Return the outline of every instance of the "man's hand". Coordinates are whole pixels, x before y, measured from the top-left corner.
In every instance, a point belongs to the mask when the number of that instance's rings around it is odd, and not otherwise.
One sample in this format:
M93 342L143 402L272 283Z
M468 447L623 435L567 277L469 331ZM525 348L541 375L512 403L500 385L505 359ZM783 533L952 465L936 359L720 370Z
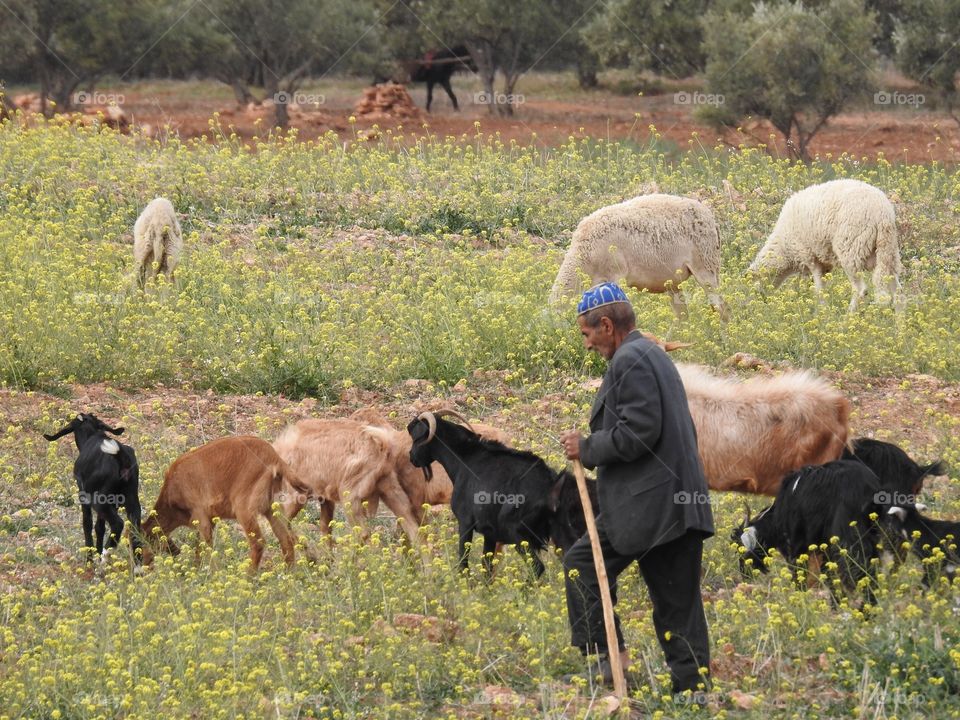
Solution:
M566 453L566 457L570 460L578 460L580 457L580 444L582 437L578 431L572 430L561 434L560 439Z

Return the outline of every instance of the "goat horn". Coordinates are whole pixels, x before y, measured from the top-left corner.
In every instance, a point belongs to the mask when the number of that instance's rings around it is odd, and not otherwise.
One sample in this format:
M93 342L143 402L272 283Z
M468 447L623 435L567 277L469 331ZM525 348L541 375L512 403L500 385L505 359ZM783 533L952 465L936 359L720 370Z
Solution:
M745 516L744 523L744 527L747 527L750 523L750 509L748 503L744 499Z
M443 417L447 416L456 418L472 432L477 433L467 419L454 410L448 409L442 409L435 412L435 417Z
M422 412L417 417L418 420L425 420L428 425L428 436L424 442L429 443L434 438L436 431L436 418L433 412Z

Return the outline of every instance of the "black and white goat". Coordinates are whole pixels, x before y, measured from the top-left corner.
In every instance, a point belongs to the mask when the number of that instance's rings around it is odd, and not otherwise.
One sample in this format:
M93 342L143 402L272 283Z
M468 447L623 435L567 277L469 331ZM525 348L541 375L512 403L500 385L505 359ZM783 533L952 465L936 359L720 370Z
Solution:
M960 521L940 520L923 516L920 511L927 509L920 503L911 505L899 505L889 508L888 514L898 520L902 538L910 544L912 552L924 563L924 584L929 586L935 583L938 576L942 573L951 584L960 566L960 553L957 546L960 541Z
M585 526L578 495L574 508L570 483L575 481L568 471L555 472L536 454L510 448L496 441L481 439L462 417L450 410L420 413L406 428L413 440L409 458L415 466L422 468L428 480L431 476L430 464L435 461L443 466L453 483L451 508L458 522L459 536L459 568L468 568L466 544L471 541L475 532L483 536L484 566L489 575L492 555L499 543L516 544L518 552L532 562L537 576L543 574L544 566L538 555L552 537L564 551L584 532L578 529ZM466 427L444 420L444 414L455 417L466 423ZM562 498L571 506L558 510Z
M96 527L96 550L105 559L111 549L117 545L123 532L124 522L117 509L123 506L134 531L130 540L135 552L140 546L141 507L138 493L139 469L134 449L110 437L107 433L119 436L125 431L122 427L112 428L93 415L81 413L53 435L43 434L46 440L53 441L68 434L73 434L79 453L74 465L74 477L77 483L86 548L93 548L93 513L97 514ZM104 548L105 525L109 523L111 532Z
M867 576L873 577L880 552L891 529L886 522L889 505L883 503L883 488L877 481L874 473L861 462L854 460L838 460L819 466L809 466L785 477L773 504L751 519L748 515L744 523L733 531L731 538L745 548L740 559L741 573L748 574L751 566L765 573L770 550L775 549L796 569L799 556L806 555L835 564L841 584L850 595L855 593L860 580ZM864 595L868 602L873 602L873 592L869 587ZM838 600L836 589L830 584L834 600Z

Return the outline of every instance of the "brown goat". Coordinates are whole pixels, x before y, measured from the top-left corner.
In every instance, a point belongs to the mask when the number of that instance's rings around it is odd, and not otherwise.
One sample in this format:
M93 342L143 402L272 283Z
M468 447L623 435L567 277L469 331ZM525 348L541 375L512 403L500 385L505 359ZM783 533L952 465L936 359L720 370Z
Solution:
M167 472L153 511L142 527L147 540L152 540L154 527L167 537L177 528L197 522L200 536L210 545L213 539L213 518L237 519L247 536L250 547L251 571L258 568L262 557L264 540L259 523L260 516L266 517L280 543L284 559L289 565L294 562L294 538L285 519L272 513L272 502L284 486L303 493L308 491L268 442L254 436L234 436L217 439L186 453L173 462Z
M847 399L826 381L804 371L791 371L778 376L754 378L744 382L715 376L704 367L679 363L677 367L684 385L691 413L697 432L699 450L709 487L715 490L731 490L775 496L785 475L806 465L818 465L840 458L848 442L850 405Z
M428 483L422 471L411 464L409 456L412 441L407 433L396 429L376 410L367 409L356 412L351 419L306 419L286 428L273 443L277 452L294 470L309 489L309 495L293 493L282 502L288 519L294 517L311 497L321 497L320 523L321 531L328 535L337 502L350 499L349 518L352 523L366 529L369 519L376 515L381 499L399 520L412 544L417 543L417 529L422 522L424 504L449 504L452 493L452 482L441 468ZM505 439L504 433L489 426L478 426L487 438Z
M348 516L353 524L365 528L368 520L376 511L381 497L395 515L404 521L404 528L412 542L416 543L416 530L422 518L421 506L413 506L400 484L397 474L397 450L392 441L392 430L350 420L332 419L307 419L285 428L273 443L276 452L297 474L307 488L307 493L291 493L282 501L287 518L293 518L311 498L321 498L320 526L323 533L329 535L336 503L350 500Z

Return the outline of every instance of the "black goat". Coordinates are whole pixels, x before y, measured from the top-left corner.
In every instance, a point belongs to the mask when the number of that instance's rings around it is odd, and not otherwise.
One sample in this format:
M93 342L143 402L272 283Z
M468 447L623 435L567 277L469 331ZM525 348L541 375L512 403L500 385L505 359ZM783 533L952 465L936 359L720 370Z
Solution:
M410 72L410 82L426 82L427 88L426 111L430 111L432 102L434 85L438 84L446 91L452 102L454 110L459 110L458 102L450 83L451 76L457 71L466 70L476 72L477 68L468 49L461 44L456 47L427 52L422 58L411 63Z
M853 451L845 449L841 459L859 460L874 473L882 489L890 493L890 504L908 504L913 503L922 490L923 483L926 477L946 474L946 466L941 460L922 467L912 459L899 447L890 443L868 438L858 438L853 441Z
M785 477L773 504L751 519L748 515L744 523L733 531L731 539L745 547L740 560L741 573L748 575L750 565L767 573L766 558L774 547L795 569L799 556L806 554L836 564L841 583L848 593L854 594L860 579L868 575L873 578L882 542L892 530L886 522L889 505L882 504L881 486L871 470L857 460L839 460L818 466L808 466ZM866 600L873 604L873 589L867 589ZM831 582L830 589L835 601L839 599Z
M942 572L951 583L960 567L960 554L957 549L960 538L960 521L939 520L923 516L916 505L900 505L889 508L888 513L899 521L901 536L911 544L911 550L924 563L924 585L931 586ZM942 554L936 553L937 548Z
M112 428L92 414L78 414L70 423L52 435L44 434L46 440L53 441L68 434L73 433L79 453L74 465L74 477L77 483L86 549L93 547L93 512L97 513L96 528L96 551L106 557L109 550L117 545L123 532L124 522L117 510L122 504L134 530L131 543L138 558L137 549L141 547L140 538L141 507L138 493L139 469L134 449L108 436L108 432L118 436L124 432L124 427ZM110 524L111 533L104 550L105 525Z
M587 531L583 508L575 476L567 470L558 472L559 492L554 488L557 498L557 507L550 520L550 540L565 554ZM596 481L587 480L587 488L589 497L594 514L599 510L599 504Z
M451 411L423 413L409 423L407 429L413 441L409 457L414 466L422 468L428 481L431 477L430 464L436 460L444 467L453 484L451 508L458 522L459 538L459 568L468 568L467 544L476 532L483 536L484 569L490 574L491 556L499 543L515 543L519 553L531 561L538 578L544 571L544 566L537 554L546 547L552 532L558 533L557 541L565 551L579 536L576 514L579 507L580 523L585 528L578 496L576 506L557 513L561 498L570 499L569 482L576 482L568 472L554 472L537 454L513 449L495 441L482 439L468 428L442 419L442 415L451 415L463 419Z

